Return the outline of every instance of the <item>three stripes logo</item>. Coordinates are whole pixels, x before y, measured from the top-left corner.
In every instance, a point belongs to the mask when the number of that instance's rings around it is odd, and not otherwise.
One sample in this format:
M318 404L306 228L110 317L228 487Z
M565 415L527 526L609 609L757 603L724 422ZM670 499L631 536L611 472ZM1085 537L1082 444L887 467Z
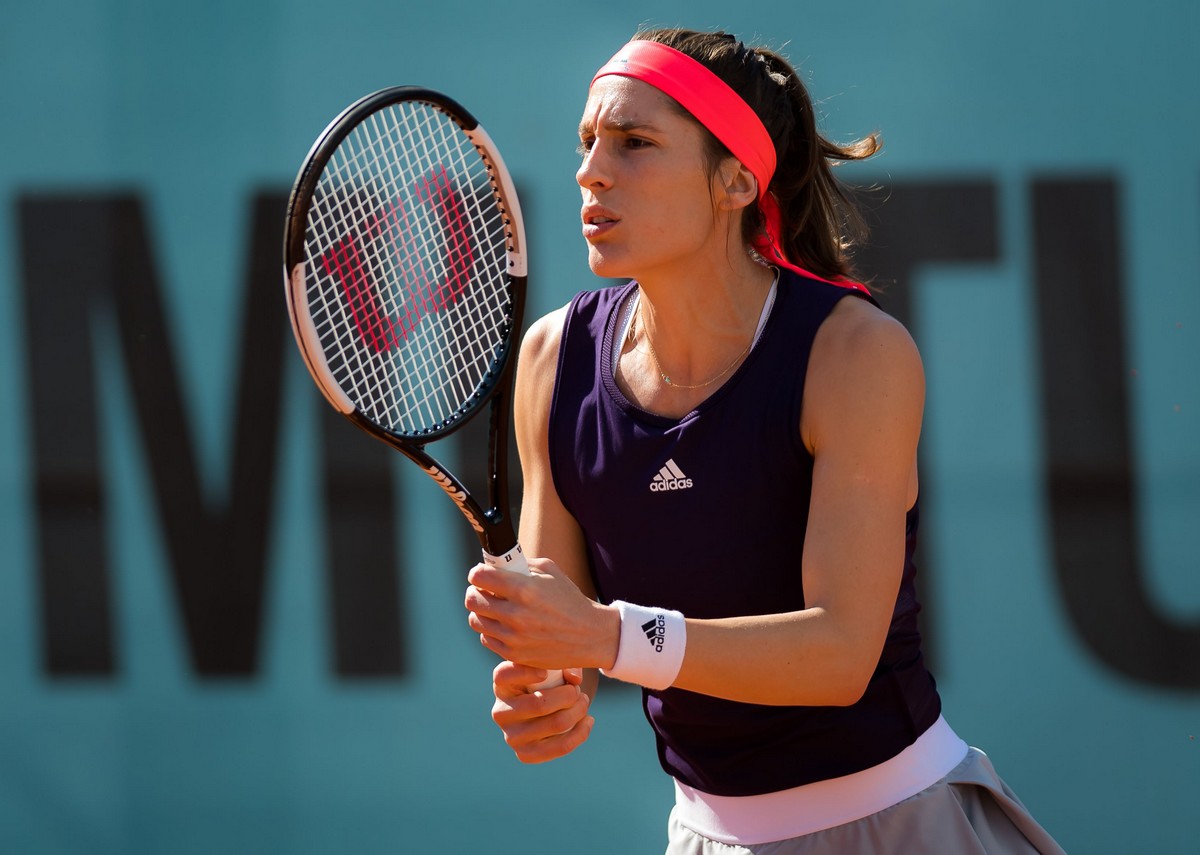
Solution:
M665 641L665 615L659 614L650 620L642 624L641 627L651 645L654 647L656 653L662 653Z
M650 483L650 491L655 492L664 492L692 488L693 480L687 477L672 459L669 459L655 476Z

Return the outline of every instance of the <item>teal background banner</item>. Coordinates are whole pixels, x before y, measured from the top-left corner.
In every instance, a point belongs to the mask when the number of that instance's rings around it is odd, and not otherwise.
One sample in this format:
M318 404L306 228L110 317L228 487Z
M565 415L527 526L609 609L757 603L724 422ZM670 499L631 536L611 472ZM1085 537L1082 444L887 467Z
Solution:
M861 259L890 309L910 326L925 356L929 393L922 453L925 628L949 723L981 749L1070 853L1196 853L1200 838L1200 166L1196 62L1200 7L1190 0L861 3L840 8L809 2L416 3L219 0L203 4L51 0L6 6L0 31L0 582L0 851L37 855L209 855L213 853L660 853L672 795L633 691L606 682L595 702L596 732L574 756L539 767L520 766L489 719L491 658L467 627L461 598L475 547L453 505L419 472L326 411L292 345L282 294L281 243L285 195L313 139L348 102L384 86L415 83L444 91L473 110L498 144L519 186L531 245L531 318L602 282L590 275L579 229L575 131L591 74L643 23L725 29L782 49L804 72L828 133L841 140L880 130L885 152L843 175L880 188L866 199L874 236ZM470 437L443 450L471 475Z

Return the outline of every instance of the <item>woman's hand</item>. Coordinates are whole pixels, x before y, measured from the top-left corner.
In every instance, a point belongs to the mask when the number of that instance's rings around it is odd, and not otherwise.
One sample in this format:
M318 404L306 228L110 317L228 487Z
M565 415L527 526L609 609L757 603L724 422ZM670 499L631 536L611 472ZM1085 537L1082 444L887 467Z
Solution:
M594 718L588 714L591 698L581 690L582 673L580 669L564 669L564 685L535 691L531 688L547 677L544 670L503 660L493 671L493 688L496 699L492 709L492 718L503 732L505 741L522 763L542 763L568 754L580 746L589 736L594 725Z
M480 635L481 643L504 659L544 669L587 668L609 668L616 659L620 630L620 618L616 609L601 605L582 593L573 581L550 559L529 558L531 576L517 574L480 564L470 570L464 603L469 612L467 624Z

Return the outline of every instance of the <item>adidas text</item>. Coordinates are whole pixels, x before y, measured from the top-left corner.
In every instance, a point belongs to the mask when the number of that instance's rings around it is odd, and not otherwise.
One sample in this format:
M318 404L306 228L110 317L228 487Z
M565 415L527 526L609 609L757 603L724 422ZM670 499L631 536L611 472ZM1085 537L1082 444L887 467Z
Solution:
M653 619L642 624L642 628L647 638L654 648L656 653L662 653L665 641L665 615L659 614Z
M693 480L687 477L673 460L669 459L651 481L650 490L654 492L674 491L693 487Z
M666 481L653 481L650 486L651 491L657 492L684 489L693 487L693 482L691 478Z

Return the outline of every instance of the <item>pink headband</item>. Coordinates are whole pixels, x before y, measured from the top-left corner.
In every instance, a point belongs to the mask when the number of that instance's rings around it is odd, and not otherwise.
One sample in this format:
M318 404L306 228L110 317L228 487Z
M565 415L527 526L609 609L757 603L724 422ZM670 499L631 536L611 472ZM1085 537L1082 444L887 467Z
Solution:
M727 84L702 64L683 53L662 43L636 39L628 43L596 73L592 82L605 75L627 76L648 83L674 99L716 137L757 179L759 200L765 196L776 165L775 147L766 129L751 107Z
M662 43L646 40L635 40L628 43L594 75L592 83L601 77L611 75L630 77L649 84L675 100L717 138L756 178L758 185L758 201L765 220L766 233L753 241L754 250L771 262L813 278L821 278L787 261L781 246L781 216L777 202L768 188L776 166L776 154L774 144L761 120L749 105L727 84L701 63L681 52ZM853 282L853 286L865 291L864 287ZM852 284L844 281L835 284Z

